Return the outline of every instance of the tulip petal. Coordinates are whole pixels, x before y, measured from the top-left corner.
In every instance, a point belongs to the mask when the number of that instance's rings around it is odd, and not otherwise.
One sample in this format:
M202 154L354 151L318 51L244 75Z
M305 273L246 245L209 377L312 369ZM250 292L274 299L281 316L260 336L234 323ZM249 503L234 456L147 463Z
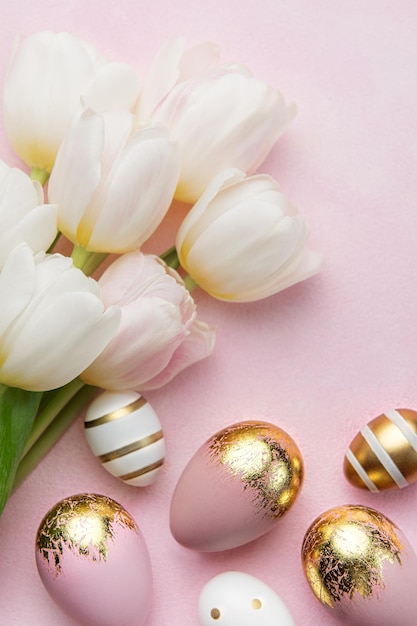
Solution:
M205 71L218 62L219 54L219 47L209 42L200 43L185 52L185 38L177 37L169 40L163 45L157 54L146 78L139 101L137 114L140 119L145 119L149 117L159 103L179 81L183 81Z
M164 369L155 377L141 384L138 390L143 391L151 390L159 388L165 385L169 382L178 374L186 368L211 355L214 349L216 330L200 320L195 320L192 325L189 333L175 351L171 359Z
M100 356L98 360L83 372L82 379L88 383L98 385L107 389L137 389L145 381L159 373L168 363L173 353L183 338L185 329L181 321L177 307L167 302L161 301L156 298L140 299L140 307L130 306L123 307L121 321L116 338ZM123 350L117 350L117 345L123 346Z
M59 150L54 168L51 175L48 187L49 198L51 202L58 205L58 228L74 243L74 234L99 182L101 174L101 156L104 144L104 122L102 117L89 110L82 114L77 123L70 129ZM76 152L76 148L81 140L84 150Z
M73 379L95 359L108 343L113 335L119 323L120 311L114 307L103 313L102 303L89 293L81 294L66 294L54 299L40 311L36 311L21 330L14 342L13 349L2 366L1 377L4 383L34 391L44 391L59 387ZM32 368L22 371L22 360L32 364ZM45 350L45 337L48 337L48 349ZM38 360L41 353L42 359Z
M123 109L132 110L136 104L140 90L140 80L134 68L124 63L111 62L105 64L98 70L85 90L83 96L87 106L99 112Z
M222 188L240 181L245 177L245 173L237 169L228 169L221 172L215 177L211 181L199 199L188 213L177 231L176 242L176 247L181 260L188 252L188 246L185 242L185 238L189 239L189 234L205 213L208 205L211 203ZM184 250L184 245L187 250Z
M155 230L165 215L171 203L178 180L180 161L178 150L167 138L166 130L159 127L150 126L138 132L129 143L115 166L107 192L96 218L88 248L98 251L120 253L139 248Z
M0 300L1 304L0 319L0 338L3 342L3 336L10 325L26 306L32 295L35 283L35 266L32 252L27 245L21 244L10 253L6 261L0 274ZM1 355L3 351L0 344L0 364L2 360Z
M41 205L44 201L44 196L42 186L36 181L32 181L24 172L17 168L10 168L4 161L0 161L0 227L3 228L11 221L26 214L36 205Z
M287 216L278 220L273 206L250 202L240 204L237 211L226 212L205 230L190 249L186 261L186 268L194 280L213 295L234 299L239 293L261 282L269 268L281 267L293 254L305 223L296 221ZM213 241L217 241L216 254L213 254ZM302 238L304 243L306 233Z
M69 33L54 33L46 31L19 40L11 58L4 86L4 122L10 143L19 156L32 167L37 167L51 171L56 153L67 129L70 118L77 109L80 96L92 76L98 62L97 55L94 49Z
M34 253L47 250L54 240L57 233L57 209L56 205L42 205L34 208L11 229L2 231L0 227L0 266L2 266L10 250L23 242L27 242ZM7 234L7 239L3 240L1 236L3 233Z
M195 202L215 175L220 171L233 166L250 174L260 165L295 114L295 106L286 106L283 96L266 83L255 78L242 66L220 66L195 79L177 84L155 110L153 117L170 128L173 139L180 143L182 151L182 164L179 184L176 193L176 199L187 202Z

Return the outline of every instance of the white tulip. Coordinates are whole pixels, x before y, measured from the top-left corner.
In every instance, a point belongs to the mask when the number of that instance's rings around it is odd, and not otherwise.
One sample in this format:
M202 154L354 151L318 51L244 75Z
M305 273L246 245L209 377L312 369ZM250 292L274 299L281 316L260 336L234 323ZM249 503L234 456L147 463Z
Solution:
M289 203L279 190L276 182L269 175L256 175L245 178L244 174L236 170L228 170L214 179L183 221L177 234L176 245L180 263L199 286L218 299L240 302L257 300L267 297L316 273L322 264L321 255L307 248L308 227L305 221Z
M26 244L22 244L11 251L0 274L0 384L32 391L47 391L64 385L79 375L104 349L115 333L120 321L120 310L116 307L109 307L106 311L100 296L100 289L96 281L87 277L79 270L73 267L71 259L58 254L48 255L41 253L35 256Z
M155 109L152 118L167 126L173 140L179 143L182 154L182 163L179 183L175 195L178 200L192 203L196 201L214 176L228 168L237 168L248 174L253 173L264 160L295 114L295 105L286 106L283 95L265 82L254 77L245 66L238 65L219 65L189 79L177 83Z
M109 112L100 114L87 109L72 125L61 145L49 183L49 199L58 205L58 226L60 231L75 244L93 252L108 253L121 253L137 249L153 232L162 220L170 206L178 179L180 163L178 148L169 140L166 128L153 124L134 130L134 116L126 111Z
M57 231L57 209L55 205L43 203L44 199L43 189L39 183L30 179L28 175L17 168L12 168L0 160L0 268L1 268L9 252L20 243L27 242L31 249L35 252L48 249L56 237Z
M10 60L4 83L3 104L4 126L11 145L15 151L30 167L50 172L59 146L66 131L71 117L79 111L81 97L85 104L103 110L125 108L131 109L135 106L140 89L138 76L131 66L120 63L112 63L98 53L94 47L70 33L63 32L57 33L46 31L18 40Z
M168 40L158 52L144 81L137 107L137 117L142 120L150 117L155 108L175 85L200 74L219 64L219 49L217 45L211 42L203 42L185 50L185 40L181 37L176 37Z

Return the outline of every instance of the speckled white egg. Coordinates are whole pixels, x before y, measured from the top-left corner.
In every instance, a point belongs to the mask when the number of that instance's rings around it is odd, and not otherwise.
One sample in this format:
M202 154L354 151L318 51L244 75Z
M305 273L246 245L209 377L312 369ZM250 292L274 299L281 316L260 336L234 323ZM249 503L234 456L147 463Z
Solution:
M294 503L301 489L303 478L303 463L301 453L293 439L283 430L274 424L252 420L234 424L216 433L203 444L189 461L179 478L171 500L170 513L170 529L175 539L185 547L205 552L227 550L247 543L269 532Z
M144 626L149 611L152 597L152 576L150 559L145 541L134 519L121 505L110 498L96 494L77 494L59 502L46 514L39 527L36 540L36 563L40 577L47 591L60 608L80 625L90 626Z
M242 572L228 571L214 577L207 583L200 594L198 610L201 626L246 626L294 626L294 622L290 613L283 601L269 586L255 577Z
M164 461L165 453L165 445L163 433L159 419L149 402L139 394L133 391L114 392L106 391L93 400L86 412L84 422L86 439L92 451L107 471L129 485L143 487L152 484L156 479Z

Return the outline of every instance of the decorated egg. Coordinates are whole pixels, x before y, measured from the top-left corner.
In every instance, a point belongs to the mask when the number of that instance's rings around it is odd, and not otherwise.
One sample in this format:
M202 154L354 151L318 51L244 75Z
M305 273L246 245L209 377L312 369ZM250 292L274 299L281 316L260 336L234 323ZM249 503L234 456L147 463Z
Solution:
M287 608L282 600L267 584L248 574L235 571L228 571L214 577L207 583L200 594L198 610L201 626L213 626L217 623L223 626L294 626L294 622Z
M95 398L88 408L84 419L85 433L90 448L106 470L116 477L130 485L143 487L152 484L155 480L164 461L165 449L164 437L158 417L149 403L140 395L133 391L114 392L106 391Z
M309 528L304 538L302 549L302 558L305 575L315 596L327 609L354 626L415 626L417 618L417 596L415 592L415 583L417 575L417 558L406 538L396 525L378 511L364 506L346 505L328 511L317 518Z
M406 487L417 480L417 412L409 409L399 409L389 411L371 420L354 438L347 451L344 461L344 472L347 479L352 485L375 492L389 489Z
M87 626L142 626L145 622L150 608L152 591L152 577L150 559L144 539L134 519L120 504L105 496L94 494L78 494L60 501L46 514L39 527L36 540L36 562L40 577L47 591L60 608L78 623Z
M279 519L293 504L301 488L303 477L303 463L300 451L291 437L284 431L273 424L259 421L245 421L229 426L214 435L200 447L188 463L179 479L171 500L170 515L170 528L175 539L185 547L205 552L225 550L250 542L271 530Z

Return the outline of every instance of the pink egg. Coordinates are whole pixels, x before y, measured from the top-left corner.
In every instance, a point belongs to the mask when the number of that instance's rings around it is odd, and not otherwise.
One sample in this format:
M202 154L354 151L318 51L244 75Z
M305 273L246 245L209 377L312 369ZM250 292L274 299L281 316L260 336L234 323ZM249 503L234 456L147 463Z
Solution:
M328 610L351 626L415 626L417 622L417 597L415 591L417 575L417 557L403 533L393 522L374 509L359 505L346 505L329 510L318 517L306 532L302 548L302 559L305 575L315 596Z
M48 593L64 612L84 626L143 626L149 613L152 591L152 576L150 559L144 539L135 521L121 505L107 497L95 494L80 494L65 499L56 504L46 515L39 526L36 543L36 561L39 574Z
M257 421L247 421L235 424L218 432L202 445L189 462L179 479L171 501L170 516L170 528L175 539L186 547L201 551L218 551L233 548L251 541L271 530L279 519L292 505L300 490L303 478L303 464L300 452L292 438L284 431L273 424Z

